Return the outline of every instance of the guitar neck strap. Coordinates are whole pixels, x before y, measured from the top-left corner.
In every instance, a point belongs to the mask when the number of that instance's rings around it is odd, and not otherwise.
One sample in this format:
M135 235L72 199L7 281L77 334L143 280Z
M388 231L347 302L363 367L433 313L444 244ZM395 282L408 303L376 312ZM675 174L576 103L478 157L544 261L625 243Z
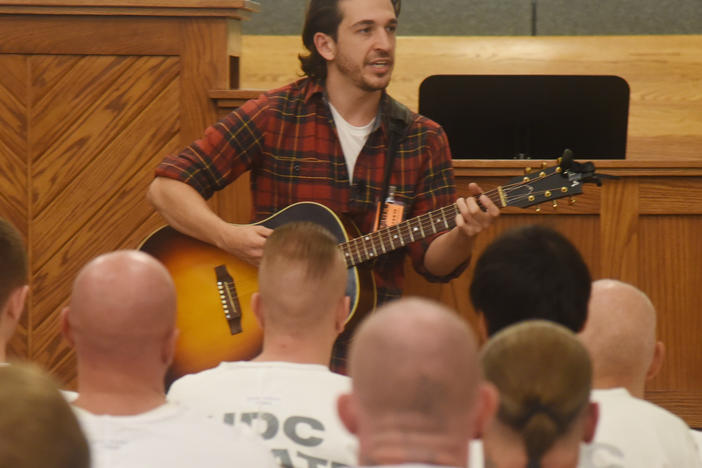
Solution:
M409 110L405 107L391 100L389 107L392 109L388 112L387 124L388 132L388 151L386 161L381 194L379 201L380 203L380 211L384 210L384 203L388 197L389 189L389 184L396 155L399 144L410 125L409 114ZM382 211L379 215L379 219L382 219Z

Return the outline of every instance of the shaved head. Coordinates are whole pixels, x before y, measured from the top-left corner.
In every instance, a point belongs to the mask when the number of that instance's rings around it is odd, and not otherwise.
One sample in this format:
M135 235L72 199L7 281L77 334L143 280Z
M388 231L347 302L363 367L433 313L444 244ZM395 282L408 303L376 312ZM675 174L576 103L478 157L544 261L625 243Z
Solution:
M148 360L150 350L158 350L171 335L175 326L176 300L174 284L166 268L152 257L142 252L125 250L102 255L89 262L79 273L74 283L67 319L70 326L70 338L74 341L79 360L84 357L107 359L117 359L129 362Z
M656 311L649 298L640 290L629 284L609 279L604 279L593 282L587 321L583 330L579 336L592 356L595 380L607 379L620 382L620 386L628 387L630 382L644 382L656 348Z
M454 432L457 425L465 425L475 404L480 378L476 341L472 332L464 321L454 312L435 302L417 298L409 298L392 302L381 308L362 324L354 337L350 354L350 374L353 384L353 391L363 412L369 415L370 425L393 421L400 430L406 422L409 429L421 426L423 430L441 434Z

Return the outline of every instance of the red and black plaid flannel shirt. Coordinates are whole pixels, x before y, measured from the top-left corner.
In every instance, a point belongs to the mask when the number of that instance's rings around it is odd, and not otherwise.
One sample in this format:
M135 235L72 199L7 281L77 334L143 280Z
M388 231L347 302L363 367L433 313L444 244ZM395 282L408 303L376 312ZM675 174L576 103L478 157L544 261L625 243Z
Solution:
M408 126L405 136L398 144L390 184L396 187L394 198L406 205L406 219L455 202L455 191L450 152L446 135L439 125L405 108L384 93L381 103L381 111L375 127L358 157L354 171L353 184L349 183L347 168L323 87L310 79L304 78L278 90L274 90L246 103L206 130L205 135L177 155L166 157L156 170L156 175L177 179L189 184L207 199L246 171L251 169L251 187L253 198L252 222L262 220L291 204L302 201L316 201L351 219L364 234L372 229L377 199L381 196L387 148L387 132L385 115L404 115ZM451 277L433 277L424 267L424 254L433 236L377 260L374 269L379 304L401 295L404 275L403 266L404 254L408 252L416 270L432 281L446 281L461 272L461 267Z

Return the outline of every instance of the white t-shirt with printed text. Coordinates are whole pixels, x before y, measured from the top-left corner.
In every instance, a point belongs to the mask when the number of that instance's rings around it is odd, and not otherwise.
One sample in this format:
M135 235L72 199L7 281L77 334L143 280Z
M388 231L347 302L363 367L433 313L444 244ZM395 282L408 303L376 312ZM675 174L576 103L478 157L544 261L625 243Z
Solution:
M311 466L330 467L353 465L357 462L357 442L355 437L346 430L337 414L336 402L339 395L350 391L350 378L332 372L323 365L280 362L224 362L215 368L183 377L173 383L168 394L169 399L188 405L216 419L236 426L246 424L252 426L263 438L282 467L307 468Z

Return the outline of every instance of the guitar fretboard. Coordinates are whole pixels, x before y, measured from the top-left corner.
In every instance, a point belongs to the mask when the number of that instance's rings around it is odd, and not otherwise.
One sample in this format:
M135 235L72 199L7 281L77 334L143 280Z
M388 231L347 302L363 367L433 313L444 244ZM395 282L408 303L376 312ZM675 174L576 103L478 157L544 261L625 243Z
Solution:
M435 234L449 230L456 226L456 216L459 212L457 205L454 204L434 210L392 226L352 239L339 245L349 268L378 257L384 254L406 246L410 243L424 239ZM483 193L498 206L502 206L499 196L500 187ZM478 201L479 196L474 196L474 200Z

